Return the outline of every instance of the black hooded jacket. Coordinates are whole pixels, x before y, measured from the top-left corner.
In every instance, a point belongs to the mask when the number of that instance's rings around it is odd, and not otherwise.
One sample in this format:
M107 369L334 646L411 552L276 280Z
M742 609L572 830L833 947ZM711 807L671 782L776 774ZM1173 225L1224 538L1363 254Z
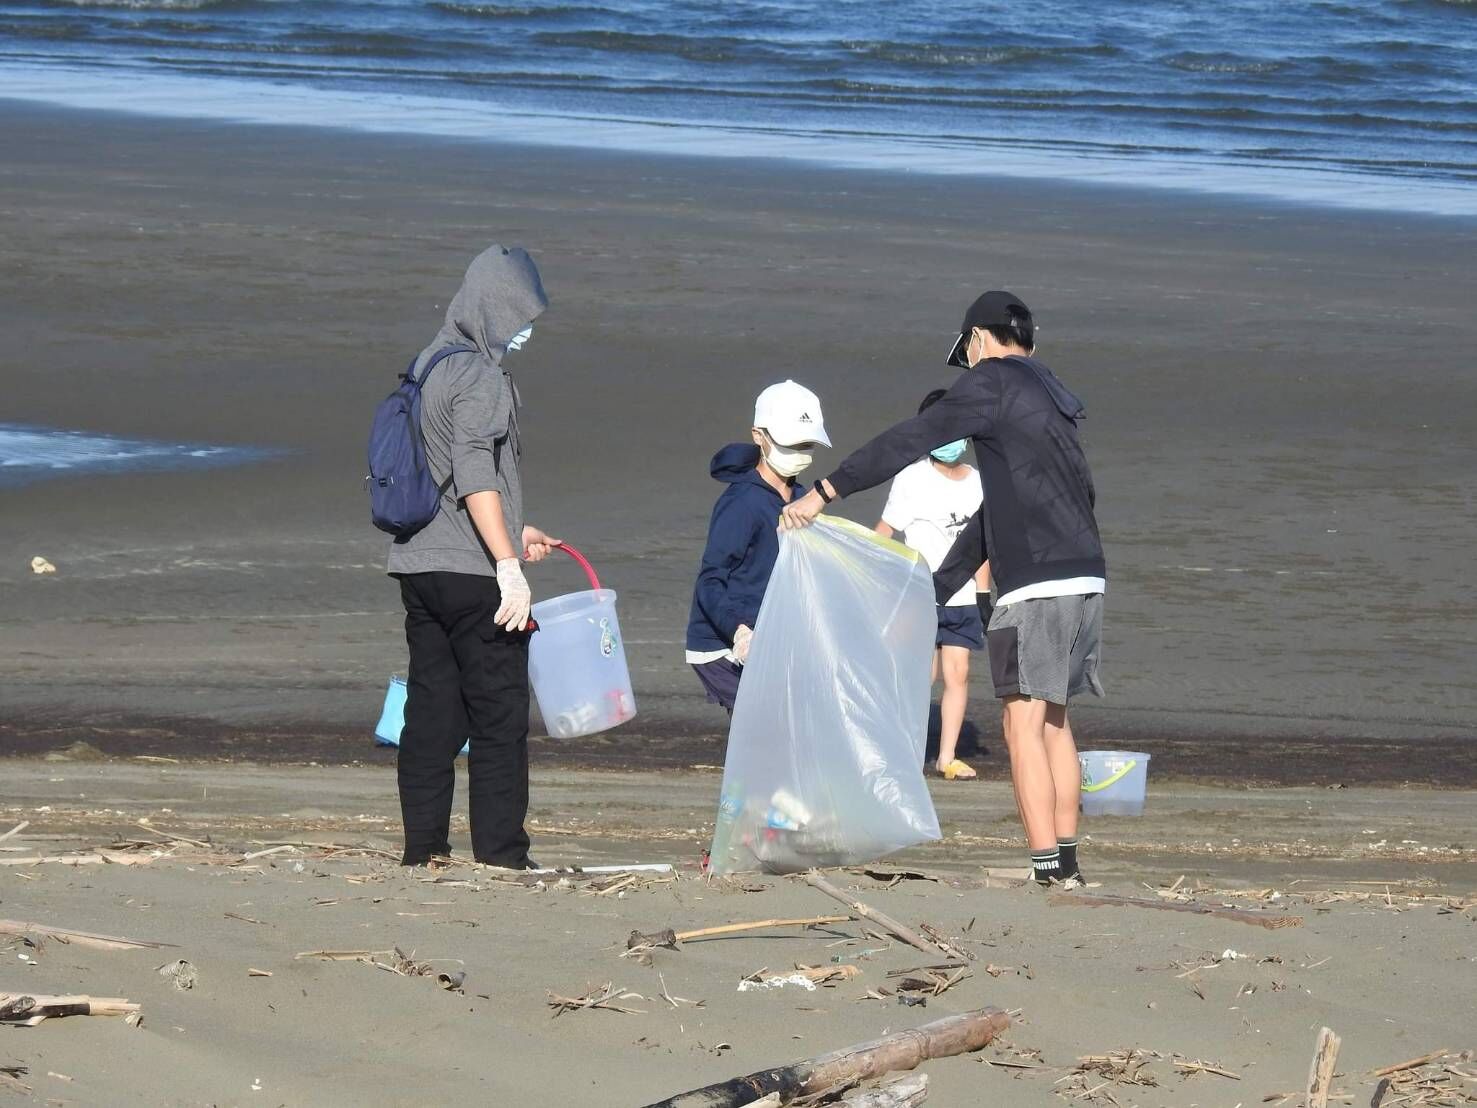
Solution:
M940 400L915 417L892 427L847 457L828 480L841 497L884 483L907 465L941 445L965 437L973 440L985 495L980 563L987 550L993 579L1000 595L1040 582L1081 577L1107 577L1094 510L1096 491L1078 438L1077 423L1085 414L1083 405L1042 362L1025 356L985 360L965 372ZM955 546L971 541L972 527Z

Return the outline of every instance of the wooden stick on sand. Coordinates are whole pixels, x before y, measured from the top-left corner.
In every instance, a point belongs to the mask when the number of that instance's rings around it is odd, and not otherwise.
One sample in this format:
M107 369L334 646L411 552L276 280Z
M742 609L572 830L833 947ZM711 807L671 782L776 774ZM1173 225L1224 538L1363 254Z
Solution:
M640 946L674 946L679 943L696 939L760 929L797 926L806 927L834 923L849 922L850 916L821 916L797 919L771 919L730 924L680 932L671 929L650 933L632 932L627 944L628 950Z
M926 940L914 931L896 920L861 902L853 899L812 870L804 875L805 881L813 887L846 905L855 914L876 923L906 943L922 951L935 956L941 952L952 954L956 953L952 947L945 949Z
M1329 1100L1341 1038L1324 1026L1319 1032L1316 1049L1310 1065L1306 1094L1306 1108L1328 1108Z
M143 948L156 949L175 946L169 943L131 939L60 928L32 922L0 919L0 935L10 935L18 937L38 936L62 943L108 950L135 949Z
M48 1018L78 1015L105 1016L126 1016L140 1011L141 1005L119 998L103 998L81 995L53 996L49 995L0 993L0 1022L13 1023L23 1026L34 1026Z
M1063 893L1048 897L1048 903L1054 906L1068 906L1073 905L1089 907L1109 906L1120 907L1135 907L1210 916L1259 926L1268 929L1302 926L1303 920L1301 916L1281 915L1258 911L1220 907L1194 902L1169 902L1140 898L1109 895L1085 895L1077 893Z
M900 1070L912 1070L926 1060L979 1050L1010 1026L1009 1017L999 1008L988 1008L932 1022L788 1066L762 1071L671 1097L646 1108L736 1108L751 1105L765 1096L778 1094L778 1104L786 1104L798 1097L838 1088Z

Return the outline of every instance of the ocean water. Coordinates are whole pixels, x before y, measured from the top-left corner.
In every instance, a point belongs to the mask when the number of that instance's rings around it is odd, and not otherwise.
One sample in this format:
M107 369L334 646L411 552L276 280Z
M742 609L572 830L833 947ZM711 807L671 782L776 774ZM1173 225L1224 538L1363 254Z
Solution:
M1129 0L950 3L942 0L612 0L608 3L468 0L11 0L0 5L0 95L132 111L693 153L793 158L929 172L1015 174L1246 192L1331 204L1477 215L1477 0Z
M235 465L271 457L272 450L129 439L109 435L0 423L0 487L13 487L45 479L107 472L172 470Z

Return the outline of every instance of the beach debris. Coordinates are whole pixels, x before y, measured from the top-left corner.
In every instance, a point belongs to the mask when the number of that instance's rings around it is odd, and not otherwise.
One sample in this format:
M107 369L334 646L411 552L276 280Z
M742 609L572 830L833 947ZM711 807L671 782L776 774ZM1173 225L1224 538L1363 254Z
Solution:
M839 1103L845 1108L909 1108L923 1103L928 1093L928 1076L924 1073L909 1073L884 1080L877 1088L865 1090L854 1090L846 1094Z
M1329 1101L1341 1039L1329 1027L1322 1027L1319 1032L1310 1066L1306 1092L1306 1108L1327 1108Z
M1208 1063L1201 1060L1176 1059L1171 1063L1175 1069L1187 1075L1192 1075L1198 1073L1208 1073L1234 1080L1241 1080L1241 1076L1216 1064Z
M756 1103L755 1094L778 1095L780 1105L789 1103L797 1098L845 1088L898 1071L910 1071L926 1060L978 1051L1010 1027L1010 1017L999 1008L987 1008L948 1017L786 1066L764 1070L670 1097L646 1108L736 1108Z
M1085 895L1077 893L1065 893L1048 896L1048 903L1053 906L1116 907L1132 907L1204 915L1259 926L1270 930L1303 925L1302 916L1274 914L1266 912L1209 905L1196 901L1169 901L1111 895Z
M198 979L198 973L195 966L187 960L180 959L156 967L156 971L162 976L169 978L176 989L184 991L193 989Z
M464 984L466 976L465 971L442 971L435 974L435 980L438 987L444 990L460 994L464 992Z
M0 834L0 843L11 838L23 831L30 825L28 821L23 820L9 830Z
M104 761L108 760L108 755L96 746L85 741L79 740L64 748L47 751L42 760L46 762L93 762Z
M739 982L738 991L742 992L757 988L778 988L787 985L796 985L812 992L818 985L853 979L861 974L861 968L850 964L834 964L814 967L796 964L793 970L772 972L765 968L748 975Z
M978 958L975 954L957 947L938 929L927 923L920 923L918 930L931 940L946 954L952 957L972 961Z
M770 989L781 988L788 985L793 985L808 991L815 991L817 986L810 978L800 973L793 973L788 975L772 974L760 979L752 977L741 980L736 991L743 992L761 989Z
M695 1007L705 1007L705 1002L701 1000L693 1000L686 998L672 995L667 988L663 975L658 974L662 989L661 998L675 1008L679 1008L684 1005L689 1005Z
M0 1023L12 1023L21 1026L34 1026L49 1018L72 1016L130 1016L140 1012L142 1006L121 998L103 998L84 995L53 995L0 993Z
M294 956L296 960L355 961L404 977L430 977L435 979L438 986L447 991L458 993L463 991L465 976L464 972L444 972L436 970L431 961L419 961L396 946L389 950L324 950L301 952Z
M29 1094L32 1090L31 1086L20 1079L29 1073L29 1068L19 1064L5 1064L0 1066L0 1089L4 1089L20 1094Z
M1418 1105L1424 1108L1450 1108L1477 1102L1477 1070L1470 1066L1474 1056L1471 1050L1456 1053L1443 1049L1374 1071L1370 1076L1380 1079L1370 1103L1374 1108Z
M951 972L938 970L924 970L919 976L905 976L894 986L899 993L912 992L930 997L937 997L963 980L973 975L968 967L958 967Z
M627 941L627 952L645 948L660 947L675 949L681 943L698 939L755 930L790 927L808 927L836 923L850 922L850 917L833 915L791 919L774 918L756 921L735 923L680 932L669 928L662 931L647 933L632 931Z
M891 917L851 897L833 885L814 870L803 875L807 884L846 905L852 913L877 924L905 943L930 954L944 953L951 956L958 956L958 952L952 948L945 949L925 939L914 931Z
M58 568L46 558L38 555L31 559L30 566L33 574L40 575L55 574Z
M156 941L138 940L61 928L33 922L0 919L0 935L10 935L23 938L32 936L53 940L60 943L109 950L166 948L175 945Z
M79 866L108 864L121 865L146 865L155 861L158 855L147 855L131 852L97 850L76 853L45 855L29 855L0 858L0 866L31 866L45 864L58 864L68 866Z
M248 977L272 977L273 973L270 971L253 968L248 968L247 973Z
M553 1018L568 1012L591 1009L602 1009L628 1014L645 1014L645 1010L628 1007L618 1002L629 1000L646 1001L645 997L621 987L608 983L598 988L590 988L580 997L566 997L547 990L549 1008L553 1008Z
M1100 1054L1081 1056L1066 1074L1055 1081L1056 1093L1070 1100L1083 1100L1093 1104L1100 1100L1115 1104L1119 1103L1111 1090L1115 1087L1125 1085L1155 1087L1159 1085L1158 1077L1147 1068L1150 1062L1162 1056L1154 1052L1133 1048Z

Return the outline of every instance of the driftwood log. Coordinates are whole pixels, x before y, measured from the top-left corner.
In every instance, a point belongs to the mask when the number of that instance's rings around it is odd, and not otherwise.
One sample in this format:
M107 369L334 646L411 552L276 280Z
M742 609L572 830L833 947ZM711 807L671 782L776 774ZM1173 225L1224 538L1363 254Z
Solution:
M633 931L627 940L627 949L633 949L643 946L657 946L674 947L680 943L698 939L755 930L795 926L807 927L828 924L849 922L851 917L834 915L792 919L773 919L729 924L679 932L669 928L659 932L645 933Z
M175 945L155 941L137 940L55 927L33 922L0 919L0 935L8 935L22 938L35 936L63 943L109 950L134 949L142 948L157 949Z
M102 998L83 995L54 996L50 995L0 993L0 1023L14 1023L23 1026L33 1026L49 1018L80 1015L85 1016L127 1016L140 1011L141 1006L121 998Z
M1096 907L1103 906L1132 907L1210 916L1260 926L1267 929L1277 929L1302 925L1303 917L1275 914L1259 911L1223 907L1194 902L1177 902L1108 895L1086 895L1074 893L1052 895L1047 902L1053 906L1075 906Z
M1319 1033L1314 1054L1310 1064L1306 1095L1306 1108L1328 1108L1341 1039L1327 1027L1322 1027Z
M930 942L905 925L885 914L851 897L813 871L804 875L805 881L811 886L844 904L855 914L877 924L907 944L932 955L936 955L941 952L953 955L955 951Z
M912 1070L926 1060L980 1050L1011 1025L1008 1015L999 1008L989 1008L946 1018L780 1068L766 1070L676 1095L646 1108L742 1108L762 1101L766 1096L778 1094L782 1105L798 1097L834 1089L896 1071Z

